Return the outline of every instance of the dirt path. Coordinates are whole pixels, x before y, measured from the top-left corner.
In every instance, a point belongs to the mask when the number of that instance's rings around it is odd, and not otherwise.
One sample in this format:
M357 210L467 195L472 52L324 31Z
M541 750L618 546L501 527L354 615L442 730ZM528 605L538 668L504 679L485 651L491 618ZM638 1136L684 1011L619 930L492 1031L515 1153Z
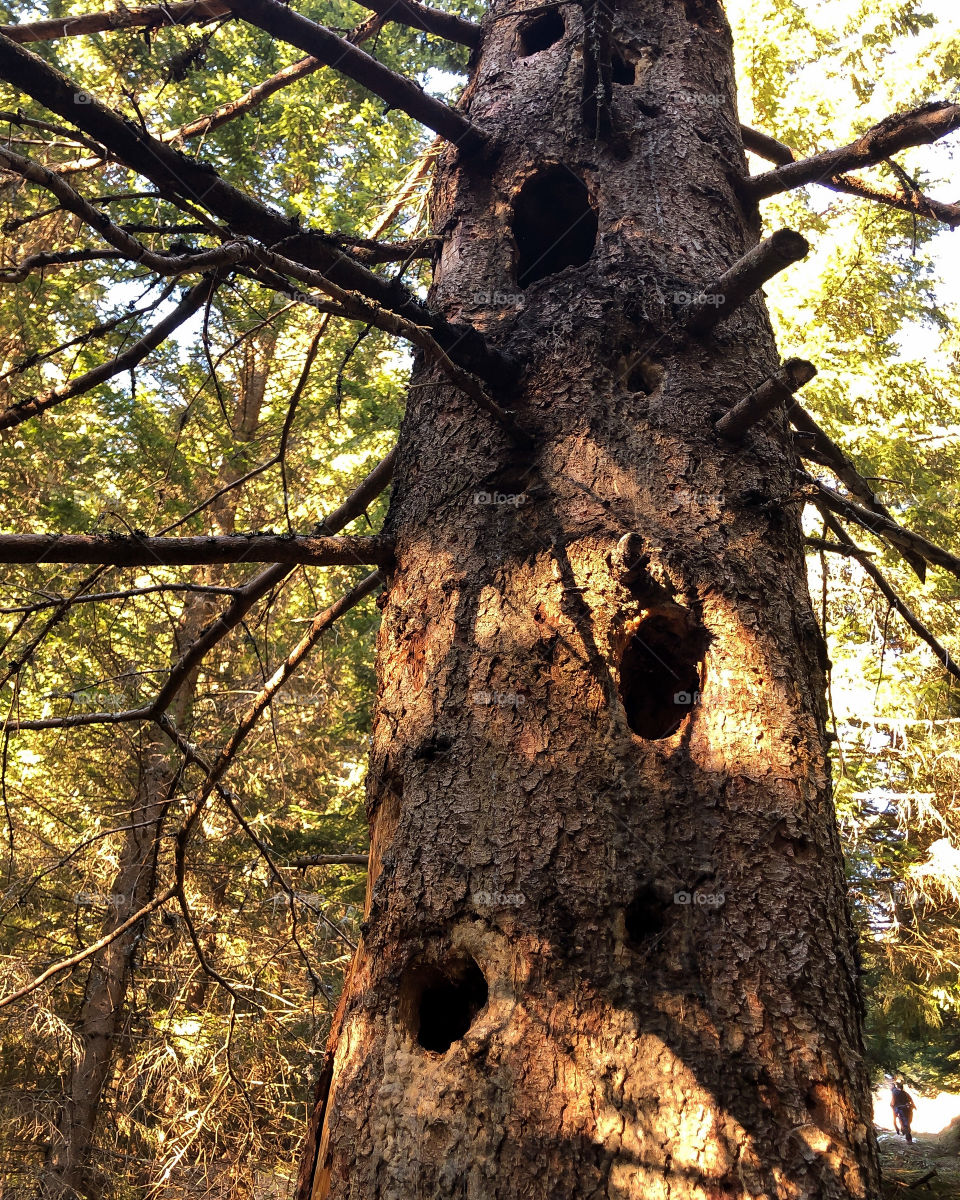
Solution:
M960 1157L956 1152L956 1137L952 1139L954 1144L948 1147L946 1136L919 1132L911 1145L891 1130L879 1128L878 1135L884 1179L884 1199L889 1200L893 1197L926 1200L935 1197L945 1200L960 1200ZM914 1187L909 1187L931 1171L936 1172L927 1182Z

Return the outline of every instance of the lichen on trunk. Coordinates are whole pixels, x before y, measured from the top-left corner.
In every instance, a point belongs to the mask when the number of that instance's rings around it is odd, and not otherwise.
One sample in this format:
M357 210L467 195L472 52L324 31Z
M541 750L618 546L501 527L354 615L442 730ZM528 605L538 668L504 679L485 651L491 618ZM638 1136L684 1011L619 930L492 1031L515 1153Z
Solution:
M492 160L448 151L437 171L431 210L443 244L430 300L451 321L471 323L524 366L519 386L500 400L532 436L520 447L423 361L414 368L389 519L398 557L384 605L370 775L371 869L363 941L343 995L301 1182L302 1197L360 1200L616 1197L620 1200L876 1197L879 1185L860 1035L856 971L825 748L824 649L807 594L793 452L780 414L738 446L717 435L715 420L780 368L763 300L756 296L706 334L687 333L689 306L711 302L703 290L760 240L759 216L740 202L735 181L747 172L736 110L731 39L721 9L712 0L628 0L611 17L609 135L583 125L584 9L561 4L550 23L502 1L492 4L462 108L498 145Z

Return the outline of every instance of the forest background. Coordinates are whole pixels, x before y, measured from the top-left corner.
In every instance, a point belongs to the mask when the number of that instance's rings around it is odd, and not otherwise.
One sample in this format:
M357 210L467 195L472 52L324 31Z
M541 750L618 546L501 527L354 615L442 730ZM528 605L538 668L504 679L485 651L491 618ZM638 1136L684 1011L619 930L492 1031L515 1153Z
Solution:
M378 614L373 594L343 617L275 699L231 766L228 802L208 807L192 847L187 883L193 930L172 903L157 911L136 941L122 1025L109 1040L109 1083L95 1133L97 1160L116 1197L244 1190L283 1195L298 1160L310 1090L362 912L366 839L362 793ZM410 362L385 333L278 299L251 280L232 283L135 368L58 409L56 420L30 421L0 436L0 519L4 530L220 532L310 530L392 447ZM897 1069L918 1089L960 1091L960 692L956 680L894 610L855 556L837 554L812 510L808 518L810 584L828 640L836 793L861 952L870 1062L876 1078ZM815 247L807 260L766 287L781 351L818 364L804 401L903 523L941 544L956 545L960 514L960 236L940 223L811 186L769 200L768 226L798 229ZM222 18L199 26L108 32L31 46L106 102L142 114L152 131L177 131L228 179L323 228L400 240L426 235L431 143L417 124L330 70L300 74L242 114L199 132L189 125L298 61L298 52L250 26ZM116 892L134 800L165 765L157 740L133 725L3 735L0 798L0 978L10 991L97 938L125 898ZM960 95L960 16L949 2L729 0L740 73L740 118L806 154L844 144L890 112ZM83 567L8 568L0 595L2 710L7 718L128 709L145 702L220 592L243 582L244 568L148 568L134 578L101 568L90 591L139 593L77 605L61 620L58 602L91 576ZM110 260L74 261L22 278L13 264L70 244L76 222L14 176L0 176L0 399L4 405L97 365L105 344L87 335L103 325L114 352L172 307L176 291L111 273ZM83 964L0 1014L0 1173L12 1195L31 1194L80 1055L75 1023L91 979ZM360 581L364 570L300 568L225 639L194 678L177 720L195 745L216 751L310 617ZM369 37L376 57L447 99L455 99L469 51L389 22ZM901 557L865 540L895 592L954 655L960 654L958 580L934 570L922 585ZM47 124L49 113L0 88L0 136L16 151L85 176L89 152ZM875 180L949 202L958 135L870 171ZM118 207L139 236L169 248L170 206L133 189ZM338 0L308 0L299 10L342 33L364 26L370 11ZM0 21L14 24L94 7L56 3L44 10L6 3ZM349 531L379 528L385 495ZM414 258L404 278L425 288L429 267ZM480 4L438 5L478 19Z

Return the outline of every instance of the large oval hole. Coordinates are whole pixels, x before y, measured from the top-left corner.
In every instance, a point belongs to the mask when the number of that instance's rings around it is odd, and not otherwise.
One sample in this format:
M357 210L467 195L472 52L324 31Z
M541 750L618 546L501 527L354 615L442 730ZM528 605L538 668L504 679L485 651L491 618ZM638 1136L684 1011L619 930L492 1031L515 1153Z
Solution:
M591 204L587 187L573 171L563 166L555 165L543 169L524 183L515 201L513 231L518 253L517 282L521 289L568 266L578 266L587 262L593 252L598 230L597 213Z
M519 30L520 57L527 57L545 50L563 38L565 31L564 19L558 8L552 8L523 23Z
M697 630L682 608L675 612L654 612L637 622L630 631L619 664L619 692L629 726L637 735L649 739L664 738L674 733L699 701L700 663L703 647L702 631Z
M401 988L400 1004L401 1018L419 1045L430 1052L443 1053L455 1042L463 1037L488 999L488 985L480 967L470 955L451 957L441 966L421 963L408 971Z
M622 85L631 86L635 83L636 73L636 66L622 52L614 51L611 57L611 79L613 83Z

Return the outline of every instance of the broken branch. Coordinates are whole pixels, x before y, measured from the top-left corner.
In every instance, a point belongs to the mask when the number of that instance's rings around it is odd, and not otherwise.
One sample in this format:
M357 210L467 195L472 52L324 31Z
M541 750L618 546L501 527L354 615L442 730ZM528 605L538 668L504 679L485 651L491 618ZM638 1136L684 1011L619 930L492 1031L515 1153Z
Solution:
M320 566L370 564L389 566L392 560L392 545L382 537L355 536L351 537L265 535L261 534L187 537L153 537L133 535L94 535L0 534L0 562L17 564L76 563L127 566L162 566L261 562Z
M872 166L908 147L933 143L960 127L960 105L943 102L933 102L906 113L889 116L846 146L797 161L788 162L778 168L744 181L745 190L753 199L758 200L814 182L820 183L850 170Z
M58 388L52 389L38 396L15 403L0 412L0 430L13 427L73 397L84 393L115 376L132 369L188 319L200 309L210 296L215 281L204 279L185 294L173 311L160 321L149 331L113 358L86 372ZM80 558L73 561L110 561L106 560ZM0 561L25 561L16 559L0 559Z
M363 853L355 853L353 854L320 854L296 858L284 864L288 869L305 869L312 866L343 865L368 866L368 855Z
M704 285L699 295L695 296L685 324L689 332L696 334L706 333L740 307L774 275L805 256L809 251L809 244L800 234L785 228L774 233L749 251L713 283Z
M184 25L213 19L230 14L228 6L223 0L189 0L189 2L153 5L136 8L119 7L118 9L63 17L22 24L0 26L0 33L19 44L42 42L68 37L140 27L154 29L169 25Z
M890 605L904 620L907 625L931 648L938 659L949 673L960 680L960 668L949 652L915 615L887 582L880 571L870 560L869 552L862 551L853 541L840 524L830 513L826 505L817 504L826 526L838 540L842 551L856 558L864 572L871 578Z
M831 439L815 420L796 400L792 399L787 409L788 416L796 429L813 437L811 448L815 453L818 461L829 467L856 499L872 512L892 521L892 517L888 509L880 502L867 481L859 472L838 444ZM926 562L922 556L901 548L901 553L923 583L926 573ZM801 458L810 456L801 451Z
M305 265L322 270L327 278L430 330L449 357L461 367L492 384L511 384L517 375L518 365L491 348L475 328L451 324L432 312L396 280L384 280L338 248L331 236L303 228L295 220L269 208L225 181L211 166L184 156L103 105L42 59L0 35L0 77L101 142L118 160L166 192L206 208L235 232L276 248Z
M230 10L248 22L297 47L350 78L467 152L479 151L487 145L487 137L460 112L426 93L412 81L397 74L345 39L274 0L229 0Z
M960 557L941 547L919 534L905 529L890 518L868 510L840 496L836 492L802 470L798 474L809 484L813 485L825 505L838 515L852 521L882 539L887 541L901 551L912 552L924 558L927 562L941 567L960 578Z
M792 357L784 363L781 371L770 377L753 392L741 400L717 421L716 430L729 441L740 442L750 427L758 422L778 404L789 404L794 392L814 378L817 370L810 362Z

